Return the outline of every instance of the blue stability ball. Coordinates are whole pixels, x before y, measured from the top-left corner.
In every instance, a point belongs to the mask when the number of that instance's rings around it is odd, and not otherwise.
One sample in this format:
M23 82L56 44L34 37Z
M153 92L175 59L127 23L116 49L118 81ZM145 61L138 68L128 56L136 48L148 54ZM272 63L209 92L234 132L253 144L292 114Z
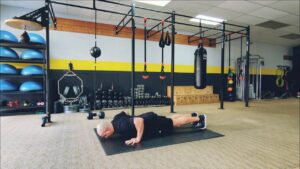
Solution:
M16 36L9 32L4 30L0 30L0 41L3 42L9 42L18 43L18 40Z
M13 66L8 64L0 64L0 74L18 74L18 73L17 69Z
M17 86L13 83L9 81L5 80L2 80L1 78L0 83L0 91L16 91L17 90Z
M33 65L29 65L31 66L27 66L22 69L21 74L22 75L43 75L44 73L44 71L42 67Z
M38 50L31 49L27 49L29 50L25 50L24 53L23 51L20 57L22 59L40 59L40 60L44 59L44 56L42 52Z
M19 90L24 92L33 91L39 91L43 89L41 84L38 82L32 81L28 81L23 83L22 83L19 89Z
M13 50L7 47L1 47L0 45L0 58L7 58L14 59L18 59L18 54Z
M42 44L46 44L46 42L44 38L40 35L35 33L30 33L28 34L30 38L30 43Z

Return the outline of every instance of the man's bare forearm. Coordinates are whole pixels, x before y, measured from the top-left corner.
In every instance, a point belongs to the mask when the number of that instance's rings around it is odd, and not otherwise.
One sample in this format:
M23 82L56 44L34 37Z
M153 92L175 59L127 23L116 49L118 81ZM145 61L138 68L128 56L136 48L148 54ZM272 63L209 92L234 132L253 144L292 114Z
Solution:
M137 136L136 138L138 142L140 142L142 138L144 131L144 119L139 117L135 117L134 120L134 124L136 128L137 132Z

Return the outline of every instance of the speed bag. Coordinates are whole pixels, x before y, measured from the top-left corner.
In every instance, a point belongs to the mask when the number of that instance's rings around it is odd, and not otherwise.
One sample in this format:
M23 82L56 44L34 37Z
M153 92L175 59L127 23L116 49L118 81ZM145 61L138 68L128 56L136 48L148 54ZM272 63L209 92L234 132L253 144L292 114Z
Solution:
M202 47L204 46L199 46L201 47L197 48L194 54L195 57L194 62L194 84L195 88L200 89L202 89L206 87L206 76L207 58L207 52L205 48Z

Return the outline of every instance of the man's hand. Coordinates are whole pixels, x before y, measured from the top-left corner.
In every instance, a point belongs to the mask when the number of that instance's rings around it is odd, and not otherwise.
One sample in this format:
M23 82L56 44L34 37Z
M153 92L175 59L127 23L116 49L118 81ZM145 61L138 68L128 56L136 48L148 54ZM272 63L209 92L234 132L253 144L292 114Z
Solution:
M140 139L135 138L131 138L133 139L127 140L126 139L125 144L128 145L134 145L139 143L140 141Z

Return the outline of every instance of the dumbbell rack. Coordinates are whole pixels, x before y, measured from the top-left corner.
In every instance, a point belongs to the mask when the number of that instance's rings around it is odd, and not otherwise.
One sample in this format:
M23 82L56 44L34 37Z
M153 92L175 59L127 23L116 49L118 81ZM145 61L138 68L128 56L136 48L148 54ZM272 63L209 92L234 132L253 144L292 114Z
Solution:
M43 83L44 89L43 91L25 92L20 91L16 91L0 92L0 99L1 105L0 112L0 116L5 115L31 114L37 112L41 112L45 113L46 111L46 84L47 74L45 73L44 75L34 75L30 76L16 75L9 75L1 74L0 77L1 79L5 79L12 80L18 82L22 82L30 79L34 79L39 81ZM44 51L45 57L43 60L32 60L26 59L28 60L16 59L2 59L1 57L0 63L11 63L34 64L38 64L44 67L46 73L47 64L48 64L46 54L46 45L29 44L15 43L4 42L0 42L0 46L20 49L36 49ZM22 106L22 102L25 100L36 99L37 96L40 99L44 100L44 106L38 106L35 104L31 106ZM2 101L11 99L16 98L12 100L18 100L19 102L19 106L15 107L10 107L2 105Z

